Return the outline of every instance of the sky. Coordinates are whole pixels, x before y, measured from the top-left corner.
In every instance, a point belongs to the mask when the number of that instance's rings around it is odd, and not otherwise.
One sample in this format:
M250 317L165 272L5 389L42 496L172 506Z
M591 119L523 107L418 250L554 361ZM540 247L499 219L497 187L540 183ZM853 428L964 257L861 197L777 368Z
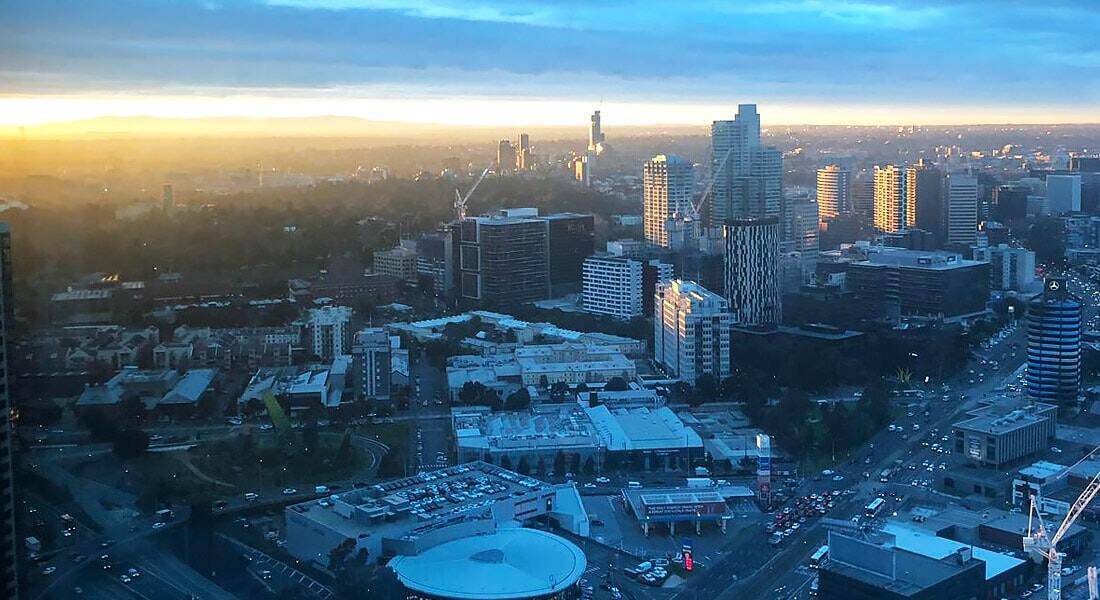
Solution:
M757 0L632 2L607 0L0 0L0 125L28 125L105 116L201 117L224 116L271 117L352 116L375 120L473 125L584 123L593 108L602 108L606 125L699 124L732 116L738 103L756 102L766 124L1100 123L1100 0Z

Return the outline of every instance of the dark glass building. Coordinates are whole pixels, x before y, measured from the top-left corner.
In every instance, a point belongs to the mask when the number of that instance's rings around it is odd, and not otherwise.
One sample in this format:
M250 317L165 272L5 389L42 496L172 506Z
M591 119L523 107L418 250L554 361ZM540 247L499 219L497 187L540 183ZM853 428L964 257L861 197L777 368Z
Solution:
M525 216L504 215L500 216L468 218L456 224L454 229L458 236L457 284L461 301L484 306L503 306L546 299L550 296L548 227L546 220L520 213Z
M580 282L583 262L586 258L595 252L594 216L572 213L560 213L542 217L548 224L549 248L549 269L551 285Z
M13 471L11 447L12 432L10 394L7 367L7 337L13 322L13 301L10 228L6 223L0 223L0 597L14 599L18 598L16 561L17 537L15 532Z
M963 259L959 254L946 252L927 252L889 248L883 248L869 253L867 259L848 264L846 278L848 289L854 293L867 318L910 316L941 316L949 318L977 313L984 310L989 296L989 263Z
M1026 386L1029 398L1038 401L1066 404L1076 402L1080 393L1081 378L1082 304L1066 290L1066 279L1052 277L1045 280L1044 292L1029 304Z

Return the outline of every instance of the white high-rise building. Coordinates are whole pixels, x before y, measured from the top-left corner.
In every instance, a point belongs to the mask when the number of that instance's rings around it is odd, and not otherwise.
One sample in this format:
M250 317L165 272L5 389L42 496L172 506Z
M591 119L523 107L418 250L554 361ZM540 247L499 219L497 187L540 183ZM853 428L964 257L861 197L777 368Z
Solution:
M957 173L949 173L946 179L947 242L951 243L971 245L977 243L978 207L978 200L977 179L969 175Z
M851 211L851 173L837 165L829 165L817 171L816 185L817 189L817 203L819 211L819 218L823 220L833 218Z
M692 281L673 280L666 283L657 283L654 301L654 357L670 377L693 384L705 373L719 380L730 375L730 328L734 319L725 299Z
M1082 180L1081 175L1051 175L1047 176L1046 180L1047 196L1047 203L1051 214L1058 215L1068 212L1081 212L1081 192Z
M876 166L874 170L873 181L873 223L876 228L886 233L897 232L906 227L905 194L905 172L896 165Z
M713 121L712 126L711 170L714 181L709 198L709 226L719 229L728 219L780 217L784 215L782 182L783 168L782 153L776 148L762 146L760 136L760 117L754 104L741 104L734 120Z
M986 246L975 249L974 258L978 260L988 261L990 265L990 289L1001 291L1027 291L1031 289L1036 281L1035 264L1035 252L1024 248L1012 247L1006 244L999 244L994 246Z
M367 328L355 334L352 349L352 355L355 374L354 376L358 398L363 399L389 399L391 390L392 352L390 340L383 328Z
M788 220L789 236L794 250L804 255L816 255L820 249L819 235L820 227L819 216L820 212L819 203L807 198L788 199Z
M324 360L330 360L338 356L350 354L351 333L349 329L353 311L350 307L340 306L325 306L321 308L309 309L305 325L307 330L312 355Z
M693 167L691 163L675 155L657 155L643 165L643 228L646 241L654 246L671 247L671 241L669 233L670 225L690 214L694 182Z
M731 220L723 228L725 243L725 297L736 322L742 324L775 324L781 321L780 249L780 227L777 219Z
M629 319L642 314L643 304L643 265L641 261L624 257L594 255L589 257L584 261L582 269L582 289L583 309L588 312L604 314L620 319Z

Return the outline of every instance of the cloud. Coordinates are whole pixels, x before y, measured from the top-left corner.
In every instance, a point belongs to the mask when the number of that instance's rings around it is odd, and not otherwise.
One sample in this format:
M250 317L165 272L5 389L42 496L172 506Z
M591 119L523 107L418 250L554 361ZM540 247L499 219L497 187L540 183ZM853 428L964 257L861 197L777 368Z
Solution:
M778 102L944 102L976 105L995 100L1085 104L1100 101L1099 16L1075 3L1049 0L1039 7L1023 0L979 1L761 0L757 2L588 2L580 0L202 0L174 2L131 0L5 0L0 9L0 93L49 94L97 92L200 93L248 89L271 95L293 90L396 97L500 97L706 103L736 98ZM1072 98L1060 91L1072 87Z

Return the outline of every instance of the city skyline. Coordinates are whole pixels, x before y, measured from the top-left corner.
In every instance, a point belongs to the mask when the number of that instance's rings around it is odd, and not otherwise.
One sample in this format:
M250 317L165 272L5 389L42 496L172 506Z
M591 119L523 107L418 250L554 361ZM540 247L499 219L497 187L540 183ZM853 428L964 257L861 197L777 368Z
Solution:
M603 107L607 125L702 124L731 116L738 101L748 98L769 106L767 124L959 124L1096 122L1100 85L1087 74L1096 68L1100 50L1088 32L1096 28L1098 16L1069 2L1046 3L1041 9L1022 2L1007 2L991 19L979 1L947 3L772 1L745 6L649 4L627 12L615 5L578 7L570 3L408 2L401 0L290 0L159 3L135 1L122 3L64 1L47 5L19 0L0 10L13 29L0 46L6 67L0 81L0 127L115 116L140 116L165 118L350 116L373 120L451 125L562 125L579 122L595 107ZM1028 62L1027 72L1009 67L1002 45L984 43L989 39L1012 39L1015 56ZM667 60L669 41L675 39L677 60ZM900 77L906 72L905 85L880 85ZM1069 85L1075 90L1072 98L1058 92ZM929 68L928 58L950 56Z

